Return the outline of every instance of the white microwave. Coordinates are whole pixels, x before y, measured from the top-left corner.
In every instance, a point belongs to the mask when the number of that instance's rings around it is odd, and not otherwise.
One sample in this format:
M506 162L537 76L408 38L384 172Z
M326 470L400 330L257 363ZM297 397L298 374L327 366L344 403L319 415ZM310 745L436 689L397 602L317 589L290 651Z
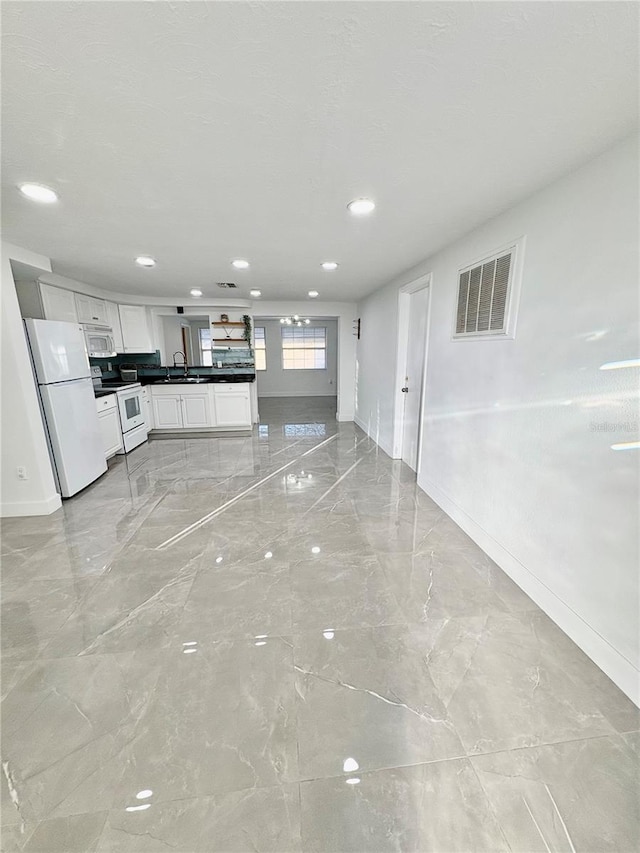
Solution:
M87 353L89 357L102 358L114 356L117 354L115 349L112 330L110 327L86 324L82 325L85 338Z

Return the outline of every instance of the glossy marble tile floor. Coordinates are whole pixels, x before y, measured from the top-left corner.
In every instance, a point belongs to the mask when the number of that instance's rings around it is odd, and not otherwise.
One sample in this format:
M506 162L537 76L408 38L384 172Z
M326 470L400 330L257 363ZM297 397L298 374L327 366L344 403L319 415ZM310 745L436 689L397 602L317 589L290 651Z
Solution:
M155 440L114 463L106 476L50 517L5 520L2 533L3 603L2 823L4 851L179 851L274 851L363 851L456 851L631 851L639 848L640 713L615 687L416 485L409 468L389 458L352 423L335 423L335 399L261 400L262 423L250 437Z

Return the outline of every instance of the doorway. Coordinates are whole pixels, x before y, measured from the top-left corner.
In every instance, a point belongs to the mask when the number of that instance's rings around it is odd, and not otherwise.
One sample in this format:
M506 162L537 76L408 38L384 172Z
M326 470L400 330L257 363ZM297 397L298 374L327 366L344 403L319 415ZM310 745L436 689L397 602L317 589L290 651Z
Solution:
M399 295L398 318L398 340L394 437L394 458L401 458L415 473L419 470L425 387L431 276L424 276L401 289Z

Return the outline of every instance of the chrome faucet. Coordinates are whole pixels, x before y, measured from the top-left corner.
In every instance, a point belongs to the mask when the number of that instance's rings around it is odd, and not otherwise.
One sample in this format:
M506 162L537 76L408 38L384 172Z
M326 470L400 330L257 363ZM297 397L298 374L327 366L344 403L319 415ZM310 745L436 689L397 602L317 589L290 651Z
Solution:
M188 366L187 362L186 355L183 351L178 351L173 353L173 366L174 368L182 366L184 370L184 376L186 377L188 374ZM176 364L176 355L181 355L183 359L182 365Z

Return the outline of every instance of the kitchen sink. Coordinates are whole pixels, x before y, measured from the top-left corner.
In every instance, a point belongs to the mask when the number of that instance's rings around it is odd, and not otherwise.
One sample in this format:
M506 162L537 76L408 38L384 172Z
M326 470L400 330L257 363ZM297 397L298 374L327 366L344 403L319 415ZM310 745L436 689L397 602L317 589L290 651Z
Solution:
M204 383L208 381L206 377L175 377L175 378L156 380L153 384L185 384Z

